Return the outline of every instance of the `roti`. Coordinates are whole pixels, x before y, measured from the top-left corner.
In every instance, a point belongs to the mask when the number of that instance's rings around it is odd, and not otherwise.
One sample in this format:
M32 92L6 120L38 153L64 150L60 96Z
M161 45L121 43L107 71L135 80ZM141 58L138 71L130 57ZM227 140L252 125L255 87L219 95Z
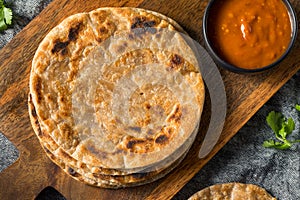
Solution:
M195 56L181 35L175 29L183 31L176 22L158 13L135 8L102 8L86 13L80 13L69 17L64 20L47 35L38 48L32 62L32 68L30 76L30 98L29 103L31 119L36 134L45 148L58 160L65 165L71 165L83 174L90 173L86 170L94 170L103 175L125 175L145 170L159 172L167 168L184 155L192 143L199 124L204 102L204 85ZM83 171L78 165L86 166Z
M233 182L235 183L227 183L214 185L206 188L198 192L191 196L188 200L215 200L219 199L226 200L247 200L245 199L254 200L277 200L269 194L266 190L256 185L239 183Z

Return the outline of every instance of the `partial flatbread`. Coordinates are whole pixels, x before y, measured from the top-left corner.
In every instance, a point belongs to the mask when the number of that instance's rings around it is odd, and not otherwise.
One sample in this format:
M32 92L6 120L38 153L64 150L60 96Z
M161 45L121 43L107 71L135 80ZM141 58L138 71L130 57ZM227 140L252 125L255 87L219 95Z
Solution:
M266 190L256 185L252 184L247 184L239 183L233 182L235 183L227 183L214 185L206 188L198 192L191 196L188 200L276 200L276 198L272 197Z

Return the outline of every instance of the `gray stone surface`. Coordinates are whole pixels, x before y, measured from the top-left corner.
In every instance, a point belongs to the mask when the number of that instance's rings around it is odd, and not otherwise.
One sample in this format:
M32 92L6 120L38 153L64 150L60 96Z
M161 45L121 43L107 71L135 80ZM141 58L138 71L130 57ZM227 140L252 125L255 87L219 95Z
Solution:
M7 167L15 162L18 157L19 154L18 151L12 143L1 133L0 134L0 172L2 171Z
M298 73L263 106L251 119L215 157L176 195L173 200L186 199L197 191L213 184L229 182L235 182L252 183L263 187L280 200L296 200L300 199L300 145L295 145L291 150L282 151L271 149L267 149L262 146L263 141L270 138L274 138L272 131L266 124L265 119L268 113L273 110L282 112L288 117L293 117L296 122L296 129L293 134L295 138L300 138L299 128L300 124L300 114L293 107L296 103L300 103L300 75ZM0 34L0 49L6 44L50 2L50 0L30 0L26 1L20 0L10 0L6 2L12 5L13 11L15 16L13 25L7 30ZM0 133L0 172L13 162L18 157L18 152L4 136ZM50 190L48 190L41 195L39 199L64 199Z

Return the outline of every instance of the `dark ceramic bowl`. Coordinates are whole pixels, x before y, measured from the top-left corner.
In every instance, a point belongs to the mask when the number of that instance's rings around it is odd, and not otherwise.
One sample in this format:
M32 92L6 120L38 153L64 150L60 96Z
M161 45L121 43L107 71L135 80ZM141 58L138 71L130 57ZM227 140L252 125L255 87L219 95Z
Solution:
M269 69L272 68L277 65L285 58L292 48L293 45L296 39L298 26L296 15L293 9L289 0L282 0L286 7L288 12L291 24L291 31L292 33L290 41L288 47L284 53L276 60L274 62L260 68L250 69L242 68L225 61L217 52L214 48L213 45L212 39L210 37L208 29L209 23L208 24L209 17L211 17L212 16L210 12L212 7L216 2L221 1L225 1L223 0L211 0L208 4L204 13L203 22L203 33L205 45L208 51L217 64L222 67L233 72L240 73L251 73L264 71Z

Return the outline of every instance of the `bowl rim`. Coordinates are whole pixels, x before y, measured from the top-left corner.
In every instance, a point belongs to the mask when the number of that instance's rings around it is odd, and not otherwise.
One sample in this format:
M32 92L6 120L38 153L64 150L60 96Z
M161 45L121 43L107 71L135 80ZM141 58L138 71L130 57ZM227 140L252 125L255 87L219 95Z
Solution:
M210 9L214 3L219 0L210 0L204 12L202 23L203 35L205 46L210 54L217 63L222 67L230 71L238 73L252 73L264 71L274 67L284 60L284 58L288 55L292 48L296 40L298 31L298 26L297 17L294 9L289 0L282 0L286 7L289 15L292 30L291 33L291 38L288 47L282 55L276 60L268 65L265 66L260 68L250 69L242 68L225 61L217 54L212 46L212 43L209 38L207 31L207 27Z

